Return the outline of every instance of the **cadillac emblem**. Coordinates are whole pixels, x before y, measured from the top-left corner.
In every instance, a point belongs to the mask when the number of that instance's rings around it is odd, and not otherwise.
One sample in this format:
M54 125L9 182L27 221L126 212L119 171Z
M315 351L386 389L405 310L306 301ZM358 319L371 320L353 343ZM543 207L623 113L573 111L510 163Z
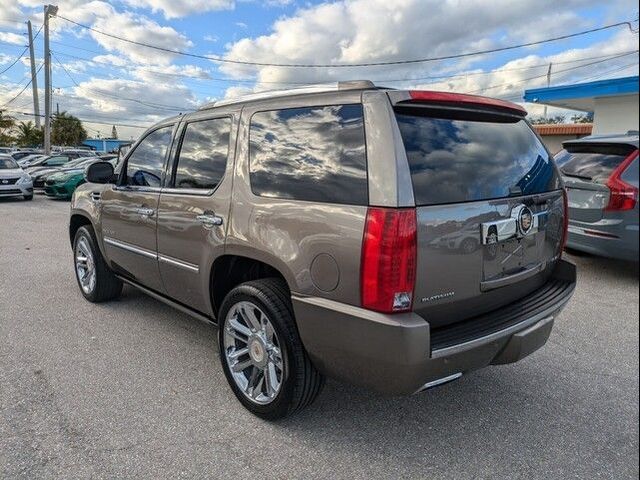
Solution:
M524 236L531 232L533 228L534 224L533 214L531 210L525 205L522 204L517 206L512 210L511 217L515 220L517 232L520 236Z

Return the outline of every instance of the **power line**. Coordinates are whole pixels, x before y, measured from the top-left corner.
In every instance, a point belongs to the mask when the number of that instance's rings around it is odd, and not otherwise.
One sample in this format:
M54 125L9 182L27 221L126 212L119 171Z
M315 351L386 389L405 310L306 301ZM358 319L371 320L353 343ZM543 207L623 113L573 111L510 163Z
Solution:
M637 61L621 66L593 75L584 78L583 80L591 80L600 78L604 76L612 73L616 73L620 71L623 71L633 66L635 66L639 65L639 61Z
M127 124L119 123L115 120L110 122L93 120L87 119L78 119L83 122L104 125L114 125L123 127L138 128L145 129L149 128L149 125L146 126L142 125ZM34 113L28 112L23 112L15 110L5 110L8 112L20 115L36 117L34 116L45 117L43 114L39 115L35 115ZM106 118L102 120L107 120Z
M420 77L387 79L383 78L375 78L371 81L378 82L413 82L427 80L433 80L454 78L472 76L489 75L497 73L516 71L528 70L545 67L548 67L549 62L528 66L509 68L501 68L493 70L480 72L472 72L448 75L440 75ZM156 75L172 77L185 78L197 80L230 83L240 83L255 84L253 83L284 85L308 85L318 82L283 82L221 78L209 77L206 78L183 74L162 72L149 69L143 71ZM638 52L638 50L634 50L611 54L579 58L578 59L554 62L554 65L568 64L597 59L611 59L615 58L619 55L629 54ZM111 66L118 68L123 68L108 61L97 60L56 51L55 54L75 59Z
M503 83L498 85L494 85L477 90L466 93L474 94L483 92L497 88L503 87L538 79L541 78L546 77L547 73L515 81ZM623 54L604 60L597 61L560 70L557 70L554 74L562 73L593 65L599 64L605 62L618 58L638 53L638 50Z
M28 45L27 45L22 52L10 65L0 72L0 76L6 72L14 66L24 55L27 51L29 47ZM35 40L42 29L42 25L39 30L35 33L34 40Z
M20 92L7 102L1 107L0 108L3 108L7 106L14 101L30 86L32 82L34 77L32 76L28 83L20 90ZM44 64L41 64L36 71L36 75L37 75Z
M628 21L620 22L582 31L541 40L497 48L451 55L418 59L377 62L345 64L300 64L257 62L224 58L218 55L203 55L190 53L128 39L112 34L58 15L57 17L70 23L85 29L120 41L177 55L203 59L216 62L264 67L311 68L326 68L369 67L421 63L462 58L493 53L534 46L556 41L563 40L618 27L627 26L633 32L632 22Z
M57 62L76 87L88 90L88 91L96 93L96 94L119 99L136 103L146 106L158 109L171 110L178 112L189 111L193 109L150 102L146 102L136 99L125 97L120 96L106 92L95 90L85 87L80 86L71 75L66 68L60 61L54 53L53 56Z

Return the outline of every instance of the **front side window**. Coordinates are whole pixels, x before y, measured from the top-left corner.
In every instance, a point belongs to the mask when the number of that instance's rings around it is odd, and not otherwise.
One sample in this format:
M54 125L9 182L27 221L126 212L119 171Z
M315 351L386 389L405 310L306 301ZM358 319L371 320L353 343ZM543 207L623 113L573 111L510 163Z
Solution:
M367 205L368 200L367 177L364 125L362 106L354 104L287 109L259 112L252 116L250 128L250 180L253 193L260 196L340 204Z
M138 144L136 148L128 158L126 170L126 185L139 186L160 187L162 172L167 151L171 142L173 126L167 126L158 129L150 133Z
M229 140L231 119L227 117L193 122L187 124L180 149L176 167L174 184L175 188L202 189L212 190L219 184L225 172L229 147Z

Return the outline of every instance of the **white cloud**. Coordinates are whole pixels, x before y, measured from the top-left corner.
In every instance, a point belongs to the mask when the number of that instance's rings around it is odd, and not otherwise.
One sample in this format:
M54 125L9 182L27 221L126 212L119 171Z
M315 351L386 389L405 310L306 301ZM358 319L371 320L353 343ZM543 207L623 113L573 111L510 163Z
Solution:
M114 66L123 67L129 65L129 62L124 58L122 56L110 54L104 55L98 55L93 58L93 62L104 64L109 64Z
M214 42L214 43L219 41L219 37L218 37L215 35L209 35L211 34L203 36L203 40L204 40L208 42Z
M175 83L184 77L188 77L201 80L206 80L211 78L209 72L201 67L193 65L182 65L154 66L141 66L134 69L131 73L136 78L146 82L154 82Z
M191 14L200 14L211 11L234 9L235 4L234 0L124 0L129 5L136 8L149 8L154 12L162 11L166 19L184 17Z
M271 33L253 38L245 38L229 45L225 58L270 63L351 63L388 61L432 57L483 49L547 38L561 32L566 33L570 24L571 31L578 30L587 22L577 17L576 11L595 2L588 0L517 2L510 0L480 0L465 2L442 2L438 0L343 0L300 9L294 15L277 20L272 26ZM487 58L480 56L462 60L370 68L311 68L251 67L224 63L220 69L234 78L258 78L257 89L274 87L268 82L327 82L341 79L417 77L470 68Z
M11 32L0 32L0 41L16 45L26 45L28 42L24 36Z
M100 17L95 20L93 27L100 31L109 32L113 31L113 25L118 25L118 35L129 40L150 44L173 50L183 51L192 46L192 42L183 34L179 33L171 27L160 25L154 21L142 16L136 15L130 12L114 13L107 17ZM89 32L94 40L109 52L116 52L137 63L144 64L153 64L168 65L176 56L175 54L133 44L119 40L94 32Z

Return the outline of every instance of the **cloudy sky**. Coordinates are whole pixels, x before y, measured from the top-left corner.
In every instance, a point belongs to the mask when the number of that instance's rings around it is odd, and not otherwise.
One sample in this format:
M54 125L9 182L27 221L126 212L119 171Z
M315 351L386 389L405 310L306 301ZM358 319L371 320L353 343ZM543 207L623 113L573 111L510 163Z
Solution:
M638 74L638 37L625 26L539 46L453 60L365 68L248 66L209 58L260 63L329 65L379 62L438 57L542 40L639 17L636 0L529 0L344 0L329 2L293 0L147 0L90 1L64 0L58 2L60 16L94 28L94 32L57 18L51 20L52 34L54 105L83 119L90 135L109 136L112 124L116 124L121 138L136 137L147 126L167 116L195 109L204 102L249 92L350 79L370 79L379 84L400 88L419 88L474 93L520 101L525 88L543 86L549 62L553 63L552 85L556 85ZM33 112L31 87L24 89L30 78L25 21L30 18L37 33L42 23L42 4L36 0L0 0L0 73L0 107L20 119L28 119L16 112ZM197 56L192 57L127 43L100 32ZM43 61L42 32L35 40L37 66ZM533 116L542 114L541 106L525 105ZM43 71L39 71L38 86L43 87Z

